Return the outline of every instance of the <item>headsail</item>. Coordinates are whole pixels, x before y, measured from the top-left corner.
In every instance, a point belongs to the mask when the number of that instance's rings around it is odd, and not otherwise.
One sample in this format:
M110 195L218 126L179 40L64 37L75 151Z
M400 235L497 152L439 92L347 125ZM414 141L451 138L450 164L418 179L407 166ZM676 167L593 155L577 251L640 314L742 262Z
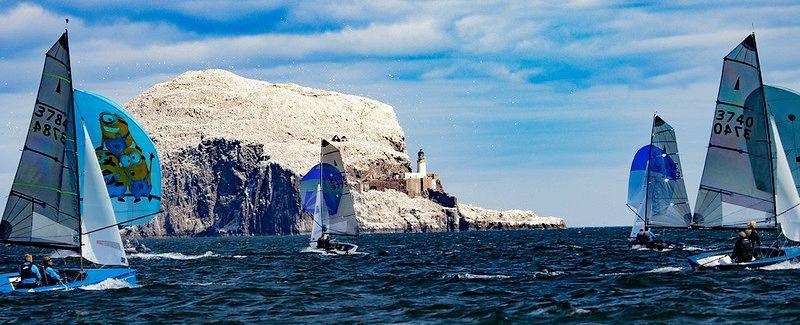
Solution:
M85 126L81 129L84 134L84 141L81 141L81 152L83 169L81 192L82 196L82 239L83 245L81 249L83 257L92 262L104 265L128 265L127 260L115 217L104 179L87 130Z
M656 115L653 122L651 143L648 161L649 165L647 193L648 200L647 209L646 225L654 227L678 227L683 228L688 227L691 222L691 210L689 206L678 151L676 136L673 128L661 118Z
M635 213L633 225L631 231L630 237L635 237L638 232L645 227L645 203L647 195L647 178L648 158L650 154L650 144L639 149L634 156L631 166L629 177L628 197L627 204Z
M0 225L0 242L42 247L78 250L80 246L79 204L76 151L76 136L70 63L67 33L65 32L46 54L44 66L33 114L20 161Z
M800 93L787 88L767 85L764 86L768 113L774 116L775 121L782 144L782 148L785 154L793 176L795 185L800 187Z
M161 171L159 159L154 144L142 127L121 107L109 99L97 94L81 90L75 90L74 94L76 111L85 122L112 203L117 222L124 226L143 224L151 220L160 209L161 197Z
M723 69L709 145L699 191L693 223L702 227L741 227L751 220L756 222L758 227L771 228L776 227L775 212L775 195L769 131L764 98L764 93L755 39L754 35L750 35L724 58Z
M320 185L319 187L318 185L316 193L316 198L314 206L313 217L312 232L310 237L310 241L315 242L323 235L324 231L322 226L325 218L327 217L327 209L323 197L323 193Z

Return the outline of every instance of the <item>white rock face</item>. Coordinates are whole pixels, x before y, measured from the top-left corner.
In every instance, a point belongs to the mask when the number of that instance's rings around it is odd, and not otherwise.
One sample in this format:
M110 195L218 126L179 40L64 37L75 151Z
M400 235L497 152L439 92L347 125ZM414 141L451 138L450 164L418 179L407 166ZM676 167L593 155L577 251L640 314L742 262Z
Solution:
M565 228L566 226L564 219L550 216L546 217L537 216L533 211L513 210L499 211L486 209L470 205L459 204L459 210L465 220L479 230L488 229L521 229L544 228Z
M386 179L394 173L410 172L410 165L402 129L391 106L367 98L287 84L276 84L244 78L223 70L189 71L170 81L153 86L126 104L126 108L150 134L156 144L164 169L164 215L139 230L140 234L150 236L181 236L235 234L283 234L310 231L310 218L300 215L298 184L300 176L318 162L320 139L330 139L334 136L346 137L347 141L335 143L341 150L351 185L370 179ZM351 186L358 219L362 232L446 231L476 229L517 229L565 227L561 218L542 218L529 211L495 211L462 205L449 209L425 198L412 198L395 190L358 192L358 186Z
M303 174L318 161L320 139L331 139L334 135L347 137L347 141L337 145L342 150L343 158L348 166L357 170L366 170L372 162L389 160L394 163L408 165L409 158L405 151L404 133L391 106L367 98L298 86L294 84L276 84L244 78L224 70L189 71L170 81L155 85L125 105L157 142L160 155L165 156L180 149L194 147L204 138L234 139L248 143L262 144L271 161L276 162L298 174Z

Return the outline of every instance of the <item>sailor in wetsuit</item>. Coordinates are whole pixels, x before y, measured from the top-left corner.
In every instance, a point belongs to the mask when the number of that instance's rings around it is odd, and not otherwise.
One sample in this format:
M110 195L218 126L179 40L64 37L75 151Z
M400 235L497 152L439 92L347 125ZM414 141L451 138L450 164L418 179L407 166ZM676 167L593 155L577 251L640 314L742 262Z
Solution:
M735 244L731 257L736 263L749 262L754 259L753 250L753 243L748 239L746 234L743 230L738 233L739 237Z
M40 272L39 267L33 263L33 258L31 254L24 254L24 262L19 265L19 269L20 281L16 286L17 289L35 288L39 286L41 282L42 276Z
M53 263L49 255L48 256L43 257L43 273L42 286L51 286L56 284L61 283L62 279L57 270L53 267Z
M756 225L755 221L749 221L748 223L748 227L745 231L748 239L751 241L754 246L761 246L762 242L759 235L755 229Z
M318 249L329 250L333 248L332 240L328 234L323 234L317 241L317 247Z

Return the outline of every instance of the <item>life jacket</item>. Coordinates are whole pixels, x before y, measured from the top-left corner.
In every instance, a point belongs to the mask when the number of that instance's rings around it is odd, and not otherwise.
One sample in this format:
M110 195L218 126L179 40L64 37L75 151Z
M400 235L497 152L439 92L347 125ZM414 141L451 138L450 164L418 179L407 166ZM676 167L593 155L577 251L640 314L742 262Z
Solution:
M747 254L752 254L753 247L754 249L753 243L750 239L746 238L743 238L741 242L741 247L744 253L745 252Z
M20 277L22 280L29 279L34 278L32 279L37 279L36 275L32 269L34 267L38 267L33 264L33 263L28 262L24 262L20 264L19 269L19 273Z

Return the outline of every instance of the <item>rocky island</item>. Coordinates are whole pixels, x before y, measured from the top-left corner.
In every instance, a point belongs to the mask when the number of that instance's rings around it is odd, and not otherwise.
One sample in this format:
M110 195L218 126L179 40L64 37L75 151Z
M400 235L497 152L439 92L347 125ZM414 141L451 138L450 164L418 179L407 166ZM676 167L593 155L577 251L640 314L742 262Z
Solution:
M163 170L164 213L133 231L142 236L270 235L303 233L310 230L311 217L300 212L299 179L318 159L320 138L336 139L347 168L347 176L353 193L357 215L362 232L409 232L514 229L565 228L564 219L554 217L541 217L530 211L494 211L458 203L457 198L446 193L436 174L413 173L403 131L391 106L367 98L287 84L276 84L244 78L223 70L187 71L172 80L151 87L125 105L151 135L159 152Z

